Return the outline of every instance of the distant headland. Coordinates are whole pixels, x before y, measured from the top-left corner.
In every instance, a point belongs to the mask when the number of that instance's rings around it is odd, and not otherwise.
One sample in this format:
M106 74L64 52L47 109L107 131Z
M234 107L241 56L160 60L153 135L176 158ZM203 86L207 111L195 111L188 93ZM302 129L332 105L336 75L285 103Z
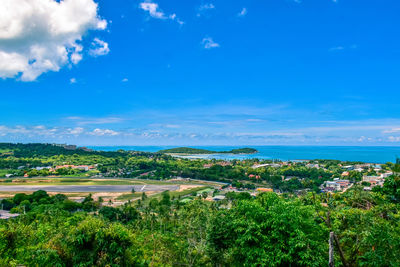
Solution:
M187 147L177 147L179 148L174 148L157 151L160 153L169 154L192 154L190 155L197 154L254 154L259 152L256 149L252 148L242 148L234 149L227 151L215 151L204 149L193 148Z

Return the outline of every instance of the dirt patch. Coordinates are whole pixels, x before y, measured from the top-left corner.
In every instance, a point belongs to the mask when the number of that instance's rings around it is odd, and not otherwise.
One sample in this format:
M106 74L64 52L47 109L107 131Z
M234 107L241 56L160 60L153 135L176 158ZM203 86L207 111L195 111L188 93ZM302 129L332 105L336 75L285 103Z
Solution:
M201 185L180 185L180 186L179 190L176 190L180 192L185 190L195 188L203 186Z

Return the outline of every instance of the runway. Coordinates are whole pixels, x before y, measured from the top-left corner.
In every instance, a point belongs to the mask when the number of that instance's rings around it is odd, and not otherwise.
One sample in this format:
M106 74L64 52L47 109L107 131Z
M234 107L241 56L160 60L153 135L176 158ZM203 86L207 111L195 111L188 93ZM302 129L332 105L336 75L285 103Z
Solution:
M86 186L82 185L50 186L38 186L34 185L30 186L29 185L7 186L0 186L0 192L19 192L43 190L49 192L131 192L132 188L134 188L136 192L159 191L164 191L168 190L170 191L174 191L179 189L179 185L154 185L148 184L150 185L108 185Z

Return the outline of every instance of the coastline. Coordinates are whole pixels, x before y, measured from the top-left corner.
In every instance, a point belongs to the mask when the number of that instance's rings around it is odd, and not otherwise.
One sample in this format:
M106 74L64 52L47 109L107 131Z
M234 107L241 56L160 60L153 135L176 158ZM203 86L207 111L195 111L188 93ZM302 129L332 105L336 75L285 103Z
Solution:
M257 158L261 160L280 160L285 161L325 159L347 161L370 163L380 163L393 162L396 160L396 156L400 156L400 146L283 146L270 145L266 146L253 146L259 152L255 154L205 154L177 155L182 157L212 159L231 160L235 159L240 160L253 159ZM148 152L156 152L163 149L172 148L172 146L87 146L90 148L99 151L116 151L120 149ZM197 148L221 151L230 149L241 148L238 146L194 146Z

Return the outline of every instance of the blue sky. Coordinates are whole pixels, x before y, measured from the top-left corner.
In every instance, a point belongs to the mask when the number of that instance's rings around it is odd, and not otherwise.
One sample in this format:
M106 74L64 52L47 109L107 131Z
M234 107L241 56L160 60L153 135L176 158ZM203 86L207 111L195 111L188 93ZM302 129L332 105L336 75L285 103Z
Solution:
M85 145L376 145L400 145L400 20L398 15L399 1L339 0L315 0L179 1L166 0L144 1L115 1L71 0L63 4L47 0L49 4L35 19L49 23L18 31L13 28L0 32L0 141L13 142L52 142ZM32 17L11 10L20 10L23 3L27 14L35 11L37 0L5 0L9 5L0 6L0 14L12 14L0 20L0 25L31 25ZM62 19L50 17L54 10L60 11Z

